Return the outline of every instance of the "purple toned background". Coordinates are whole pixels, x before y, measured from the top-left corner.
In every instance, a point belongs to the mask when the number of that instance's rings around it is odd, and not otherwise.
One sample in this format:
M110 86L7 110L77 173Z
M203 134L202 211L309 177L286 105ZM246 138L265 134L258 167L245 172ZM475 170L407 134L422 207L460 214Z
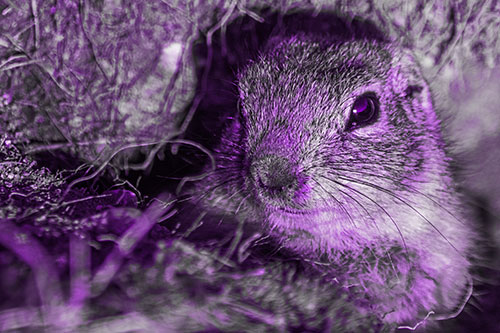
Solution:
M445 126L445 135L453 144L458 176L478 213L480 228L490 235L494 244L500 244L500 193L498 182L500 151L499 37L500 3L491 1L315 1L313 6L303 1L211 1L159 1L82 0L26 1L0 0L0 331L11 329L62 331L87 327L91 331L193 331L215 328L240 331L245 327L286 329L295 326L299 332L303 321L319 330L362 331L382 329L381 324L352 305L360 300L333 287L327 288L321 278L291 271L297 263L265 262L256 257L249 267L221 266L220 260L233 260L217 253L199 252L193 244L173 237L155 221L169 219L172 212L171 197L151 198L126 176L147 178L157 170L151 165L157 151L163 163L174 165L163 151L164 145L186 129L196 105L195 88L201 78L195 72L192 46L201 40L209 42L234 19L245 14L259 20L259 9L265 2L284 13L295 8L336 9L349 16L359 15L379 23L394 38L413 50L434 93L434 101ZM492 331L498 321L498 275L489 271L500 267L497 247L492 248L484 285L478 288L476 300L459 319L449 322L449 331ZM333 323L323 320L329 317L345 320Z

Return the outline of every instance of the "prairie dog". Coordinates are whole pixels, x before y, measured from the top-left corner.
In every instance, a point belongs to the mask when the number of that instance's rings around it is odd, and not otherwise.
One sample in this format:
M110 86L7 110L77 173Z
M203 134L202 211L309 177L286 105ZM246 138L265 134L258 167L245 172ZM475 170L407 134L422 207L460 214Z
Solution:
M388 323L416 323L432 311L436 318L443 318L459 309L470 294L469 257L475 235L463 210L449 167L450 160L446 154L439 121L434 110L428 86L410 52L399 46L378 39L329 37L300 32L276 36L267 42L260 56L238 71L239 114L227 126L214 155L217 168L196 185L196 192L203 193L202 205L209 211L235 216L249 224L257 225L288 249L308 260L329 262L332 271L343 276L345 285L363 290L370 301L372 310Z

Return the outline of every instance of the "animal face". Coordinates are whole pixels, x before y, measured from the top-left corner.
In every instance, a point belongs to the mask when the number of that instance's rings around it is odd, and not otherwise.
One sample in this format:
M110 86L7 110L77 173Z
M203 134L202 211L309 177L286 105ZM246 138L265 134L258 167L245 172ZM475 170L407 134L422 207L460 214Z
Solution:
M418 75L418 69L411 59L391 47L367 41L358 41L327 44L323 41L312 42L296 35L273 46L272 51L264 54L240 74L239 89L241 101L241 129L243 138L245 187L256 200L260 209L266 212L270 226L290 236L301 234L318 240L318 247L329 249L359 248L363 244L375 242L380 238L405 243L405 233L432 228L423 213L429 207L436 208L430 196L438 197L437 192L451 186L439 132L439 125L427 95L428 89L425 83Z

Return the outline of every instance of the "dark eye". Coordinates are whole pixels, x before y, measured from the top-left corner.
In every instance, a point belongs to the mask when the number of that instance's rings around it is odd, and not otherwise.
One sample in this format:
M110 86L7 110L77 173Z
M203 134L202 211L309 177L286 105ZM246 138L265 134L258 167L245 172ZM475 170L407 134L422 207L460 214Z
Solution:
M352 106L350 116L347 127L348 130L351 130L362 127L372 124L377 120L379 111L379 106L378 101L375 95L368 94L357 97Z

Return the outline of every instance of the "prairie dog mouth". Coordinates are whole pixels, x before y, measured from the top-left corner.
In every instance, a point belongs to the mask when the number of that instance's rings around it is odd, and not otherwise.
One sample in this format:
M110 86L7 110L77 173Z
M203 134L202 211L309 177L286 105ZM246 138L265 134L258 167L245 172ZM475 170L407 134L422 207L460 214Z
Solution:
M294 209L283 207L278 207L274 210L281 212L292 215L310 215L316 211L313 210L304 210Z
M303 216L305 215L312 216L332 209L327 207L316 208L312 207L300 209L293 208L287 207L269 207L268 205L268 209L272 212L281 214L286 215L298 215Z

